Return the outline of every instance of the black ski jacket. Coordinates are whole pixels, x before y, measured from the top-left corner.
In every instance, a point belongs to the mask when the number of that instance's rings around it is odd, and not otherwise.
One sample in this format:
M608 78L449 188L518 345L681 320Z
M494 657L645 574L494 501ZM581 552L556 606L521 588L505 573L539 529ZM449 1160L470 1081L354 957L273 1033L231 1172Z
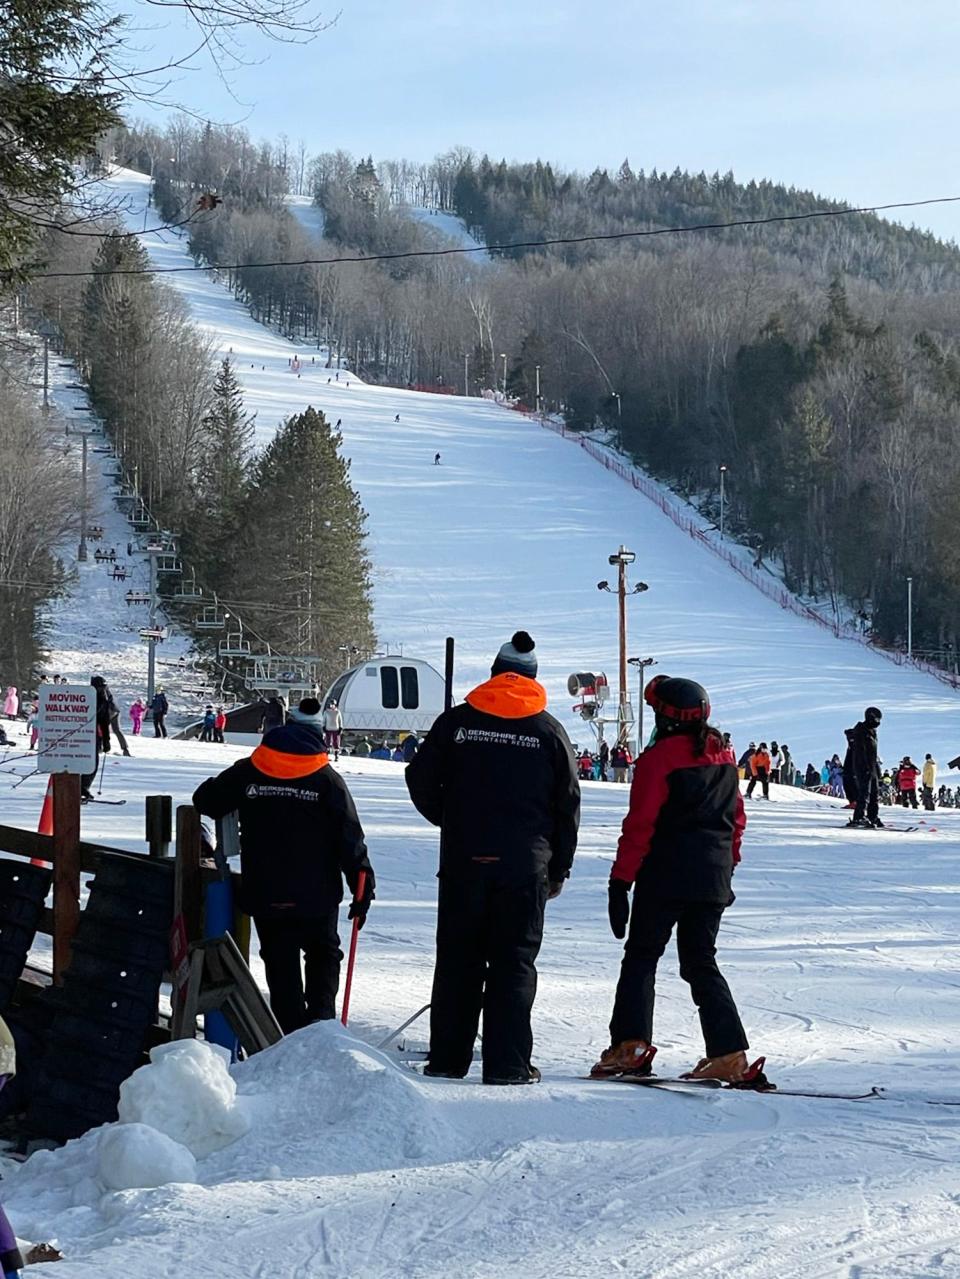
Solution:
M194 806L204 815L218 819L234 811L239 814L242 876L240 907L252 916L314 918L326 914L343 899L342 876L355 893L360 870L366 870L369 891L374 882L360 821L344 779L330 767L318 733L308 726L292 724L271 731L250 757L240 760L215 778L207 779L193 795Z
M440 874L455 874L483 864L495 867L500 882L517 883L539 873L558 883L569 875L577 843L580 792L572 746L562 726L546 710L546 693L536 681L509 671L496 676L467 695L466 702L440 715L404 773L413 804L428 821L442 828Z
M860 721L847 733L850 746L850 759L855 779L859 785L863 785L873 776L879 777L878 745L876 729L872 727L865 721Z

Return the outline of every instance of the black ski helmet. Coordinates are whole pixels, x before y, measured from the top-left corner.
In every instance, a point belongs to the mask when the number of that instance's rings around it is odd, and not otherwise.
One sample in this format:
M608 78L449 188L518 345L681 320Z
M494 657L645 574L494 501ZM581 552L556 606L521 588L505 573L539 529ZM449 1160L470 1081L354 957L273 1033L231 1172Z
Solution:
M865 710L864 714L864 718L867 723L875 727L882 721L882 711L876 707L872 706L868 706Z
M660 675L650 681L645 690L644 699L657 715L676 723L707 722L711 709L708 692L698 682L684 678L676 678Z

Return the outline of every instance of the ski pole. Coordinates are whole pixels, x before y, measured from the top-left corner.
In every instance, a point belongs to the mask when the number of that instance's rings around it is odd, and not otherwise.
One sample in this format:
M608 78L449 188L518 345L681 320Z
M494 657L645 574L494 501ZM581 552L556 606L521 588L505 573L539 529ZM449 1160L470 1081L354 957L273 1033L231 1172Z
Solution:
M102 753L101 759L99 783L98 784L98 797L102 792L102 784L105 766L105 753Z
M359 929L361 921L359 913L354 918L349 954L342 1009L341 1020L345 1028L347 1024L352 983L356 955ZM366 870L361 870L358 877L357 888L353 898L354 904L362 901L364 895L366 880Z

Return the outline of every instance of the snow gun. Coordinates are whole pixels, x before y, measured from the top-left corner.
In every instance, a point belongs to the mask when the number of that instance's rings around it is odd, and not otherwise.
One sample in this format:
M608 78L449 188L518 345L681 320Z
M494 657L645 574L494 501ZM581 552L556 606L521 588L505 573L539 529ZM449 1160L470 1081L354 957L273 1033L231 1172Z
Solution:
M1 1205L0 1207L0 1268L4 1279L19 1279L24 1263L16 1241L16 1237ZM16 1075L16 1055L13 1037L5 1022L0 1017L0 1090Z

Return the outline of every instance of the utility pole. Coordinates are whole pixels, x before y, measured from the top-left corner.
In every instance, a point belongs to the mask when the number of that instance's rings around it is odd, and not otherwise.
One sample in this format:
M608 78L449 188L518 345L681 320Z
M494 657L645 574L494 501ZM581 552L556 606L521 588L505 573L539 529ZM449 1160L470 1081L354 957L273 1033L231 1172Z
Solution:
M49 338L46 332L43 335L43 406L44 410L49 410Z
M503 361L503 392L504 398L506 398L507 390L507 353L501 353L501 357Z
M150 602L149 627L151 631L155 631L157 626L158 587L157 557L161 552L159 548L149 548L148 552L150 569L150 582L149 586ZM151 636L148 640L148 658L147 701L148 707L152 704L155 693L156 653L156 638Z
M540 376L541 368L540 364L535 366L536 383L535 412L539 415L541 411L541 393Z
M617 434L618 442L618 450L622 451L623 444L622 427L622 406L620 393L612 392L617 403L618 415L618 430Z
M608 557L608 564L618 567L618 582L617 586L618 606L619 678L618 744L625 743L630 720L629 713L629 698L627 684L627 651L626 598L628 593L633 594L644 592L650 588L645 582L639 582L628 592L626 567L635 561L636 555L621 544L617 552ZM601 581L598 585L598 589L613 593L607 581Z
M907 633L907 653L908 659L912 659L912 587L913 579L911 575L906 578L907 584L907 600L908 604Z
M720 482L720 516L719 529L720 539L724 541L725 492L725 476L727 472L727 467L724 463L719 466Z
M82 432L81 498L80 515L80 537L78 549L78 562L85 562L88 557L86 538L87 497L88 447L89 432Z
M464 395L465 397L469 396L469 366L470 354L465 352L464 355Z

